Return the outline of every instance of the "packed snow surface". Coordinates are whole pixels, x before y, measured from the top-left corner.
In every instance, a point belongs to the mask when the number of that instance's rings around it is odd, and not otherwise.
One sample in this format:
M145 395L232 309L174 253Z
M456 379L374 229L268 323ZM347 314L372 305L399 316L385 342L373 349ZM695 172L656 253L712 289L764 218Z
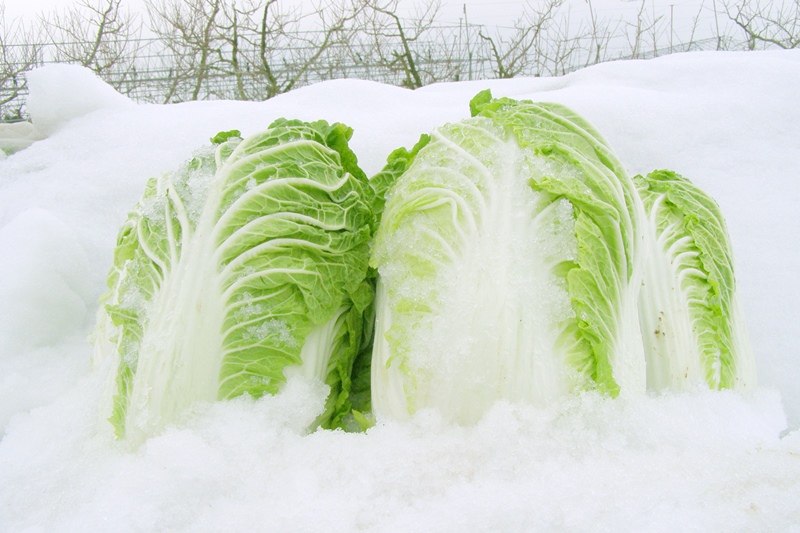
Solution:
M50 66L32 75L31 112L46 138L0 161L0 531L538 531L782 531L800 527L800 350L796 341L800 295L800 105L800 51L749 53L695 53L653 60L602 64L564 77L438 84L414 92L364 81L344 80L307 87L265 102L195 102L169 106L134 105L90 75ZM377 173L389 152L442 124L467 118L469 98L486 87L499 96L566 103L601 130L631 174L667 167L688 177L718 200L726 216L736 256L738 280L758 367L759 387L751 396L703 391L627 400L588 394L544 407L499 403L472 426L447 425L434 411L422 411L406 422L381 421L365 434L304 430L324 404L325 386L296 376L277 397L194 404L174 425L135 448L116 441L101 412L102 375L89 367L92 348L88 343L119 225L141 195L147 178L177 167L219 130L239 129L246 135L264 129L277 117L345 122L356 130L351 144L368 174Z

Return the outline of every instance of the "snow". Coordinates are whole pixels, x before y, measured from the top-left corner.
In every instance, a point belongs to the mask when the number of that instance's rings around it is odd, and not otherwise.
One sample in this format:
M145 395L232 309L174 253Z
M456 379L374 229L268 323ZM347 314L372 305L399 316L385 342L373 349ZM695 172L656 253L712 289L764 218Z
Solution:
M0 301L5 302L0 308L0 347L8 351L17 352L34 347L55 344L84 326L88 310L94 307L87 278L89 266L83 251L70 230L50 212L39 208L33 208L25 211L0 228L0 249L4 250L0 262Z
M54 64L45 69L37 69L27 74L30 95L27 101L27 108L36 129L41 135L48 136L73 119L99 109L119 107L133 104L129 99L118 93L112 88L99 80L97 76L89 70L76 65L62 64Z
M794 333L800 318L799 183L796 162L800 160L799 51L740 53L692 53L653 60L602 64L564 77L438 84L414 92L364 81L340 80L304 88L262 103L198 102L165 106L132 104L92 77L51 66L37 72L31 85L35 125L48 136L0 162L0 531L227 531L240 529L308 531L472 531L631 530L654 531L790 530L800 524L800 355ZM574 108L601 131L632 174L668 167L690 178L716 198L726 215L736 255L738 279L759 373L759 389L749 396L698 391L632 400L611 400L589 394L543 408L499 403L473 427L451 426L428 410L403 423L384 421L364 434L321 431L306 436L304 429L324 403L325 387L295 377L278 397L194 404L177 423L135 448L115 441L101 411L102 369L90 369L91 346L86 342L111 261L116 232L150 177L175 168L218 131L236 129L251 135L279 117L343 121L355 129L352 145L368 175L378 171L389 152L446 122L467 117L469 98L488 86L495 95L560 102Z

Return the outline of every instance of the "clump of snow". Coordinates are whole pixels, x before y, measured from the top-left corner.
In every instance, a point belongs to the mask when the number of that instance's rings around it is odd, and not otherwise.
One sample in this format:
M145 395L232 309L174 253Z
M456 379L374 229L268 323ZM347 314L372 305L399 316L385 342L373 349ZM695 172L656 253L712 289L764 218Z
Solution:
M14 352L56 344L87 325L88 313L95 307L87 277L89 266L83 250L76 240L71 229L66 226L52 212L34 207L22 213L0 228L0 319L0 358L3 351Z
M120 94L85 67L65 64L53 64L35 69L27 74L29 93L27 108L37 132L43 136L49 136L71 120L100 109L124 107L133 104L128 98Z
M0 162L0 447L0 531L215 531L235 529L369 531L641 530L646 531L788 531L800 524L800 432L778 438L783 430L800 426L800 355L794 327L800 322L800 250L800 183L797 179L800 69L800 50L758 53L693 53L654 60L607 63L560 78L521 79L443 84L412 91L349 79L309 87L263 102L196 102L167 106L131 106L89 77L76 85L38 91L44 121L55 118L61 131ZM129 210L140 198L147 179L175 169L217 132L238 129L249 136L279 117L343 121L355 129L352 146L368 174L376 173L392 148L412 145L421 133L468 116L468 99L487 87L496 95L558 102L570 106L597 126L632 174L670 167L693 180L720 203L733 239L739 285L758 366L760 389L750 396L701 391L631 400L610 400L590 394L540 408L500 403L472 427L451 426L429 411L405 423L380 423L365 434L304 431L327 397L323 385L292 380L280 396L194 405L180 422L133 450L115 441L101 411L102 379L88 368L92 348L85 342L112 257L116 232ZM95 107L76 103L81 92L100 103L99 93L111 94L102 113L85 114ZM63 115L61 91L72 95Z

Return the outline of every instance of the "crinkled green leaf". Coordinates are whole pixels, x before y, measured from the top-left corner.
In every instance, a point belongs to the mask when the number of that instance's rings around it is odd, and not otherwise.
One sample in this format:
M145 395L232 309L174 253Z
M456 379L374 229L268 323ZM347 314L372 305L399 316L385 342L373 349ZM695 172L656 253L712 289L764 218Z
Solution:
M364 341L365 321L374 293L372 282L367 280L369 247L374 219L372 214L373 192L347 143L353 131L344 125L279 119L266 131L242 140L236 131L215 136L216 149L203 149L177 171L149 181L142 199L130 214L119 235L99 334L97 363L111 355L117 366L110 418L119 437L133 433L145 437L170 422L192 401L222 399L248 394L255 397L278 391L288 375L299 374L323 380L332 388L327 409L319 424L335 427L349 410L350 371Z

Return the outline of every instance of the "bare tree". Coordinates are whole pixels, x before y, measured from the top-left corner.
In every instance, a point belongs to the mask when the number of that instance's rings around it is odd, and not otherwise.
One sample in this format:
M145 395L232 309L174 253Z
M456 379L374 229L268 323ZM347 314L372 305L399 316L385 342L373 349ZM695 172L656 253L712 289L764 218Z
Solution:
M5 21L5 5L0 5L0 120L9 121L22 120L24 103L23 98L27 90L25 72L41 63L42 44L37 44L38 39L34 31L20 20Z
M512 78L521 74L529 72L529 67L534 61L533 53L555 17L564 0L547 0L544 4L532 8L530 3L526 4L523 14L514 24L513 32L509 35L503 35L496 29L494 35L490 35L486 28L482 27L479 33L480 38L488 45L490 54L493 59L493 73L498 78Z
M252 80L247 90L248 98L261 99L270 98L304 84L332 77L340 63L338 51L346 46L355 30L354 23L361 8L358 3L341 0L329 0L304 8L296 5L289 7L274 0L268 0L262 3L255 0L244 0L240 8L234 8L239 21L240 44L228 41L231 50L238 48L241 52L238 62ZM228 36L233 36L235 32L227 31ZM325 71L332 73L326 77Z
M656 25L660 18L650 17L646 10L646 0L641 0L637 14L635 23L626 22L626 36L628 40L630 55L633 59L645 57L647 45L646 40L648 34L656 36ZM655 41L653 38L653 49L656 50Z
M346 47L355 31L354 24L363 7L359 2L332 0L317 3L309 12L293 11L274 12L271 18L268 11L275 0L270 0L263 8L263 14L256 32L258 53L256 65L266 77L266 99L288 91L300 85L332 77L322 74L334 69L340 61L336 51L342 47Z
M131 78L135 73L134 65L140 44L141 24L137 16L124 9L121 4L122 0L82 0L77 4L71 5L66 10L52 12L41 18L44 30L55 51L53 59L60 62L76 63L91 69L117 89L130 88Z
M416 88L434 82L493 77L562 75L589 65L618 58L645 58L680 49L688 50L708 45L713 39L695 39L698 27L713 3L717 48L800 48L800 0L718 0L725 9L717 12L717 0L704 1L693 20L690 35L675 48L662 48L665 35L673 45L671 26L648 0L640 0L634 19L612 19L601 14L590 0L584 0L589 12L578 19L566 0L529 0L513 28L491 28L467 23L467 11L457 26L439 22L440 0L424 0L410 8L399 0L189 0L146 0L148 17L146 23L156 38L141 40L142 23L123 9L123 0L75 0L79 3L41 18L38 35L18 21L7 24L0 4L0 112L2 116L21 115L25 81L23 73L37 63L52 60L82 64L94 70L119 90L167 102L212 98L265 99L317 81L346 77L359 77ZM730 18L728 25L719 24L718 14ZM731 32L738 30L745 36L734 39Z
M166 101L233 96L240 99L257 100L268 98L319 79L322 71L333 69L336 57L333 51L346 45L349 36L354 32L353 23L361 7L360 3L343 0L328 0L306 8L270 0L149 0L150 27L165 44L167 57L171 64L164 66L170 81Z
M572 63L572 58L578 47L578 40L570 37L571 19L571 11L568 7L566 14L555 24L550 27L536 45L535 56L536 61L535 72L539 75L562 75L569 71Z
M235 79L235 95L238 100L247 100L246 85L242 62L242 19L252 14L246 11L242 11L235 1L228 4L223 5L223 20L220 24L221 33L227 36L228 50L216 50L220 58L220 66L223 72ZM277 0L268 0L268 5L273 3Z
M601 63L609 59L607 52L610 42L616 34L616 27L612 27L610 22L606 19L601 19L598 14L593 5L592 0L587 0L590 16L587 30L584 32L588 38L588 52L584 62L584 66Z
M209 96L211 92L207 86L215 57L213 52L221 47L223 42L217 26L222 7L222 0L148 0L146 4L149 18L149 27L163 44L166 50L165 59L167 63L163 67L167 72L165 102L188 100L194 100Z
M554 76L563 75L583 67L590 63L593 48L591 43L606 42L595 36L591 28L591 24L587 25L583 20L577 24L573 23L571 10L568 6L566 12L560 12L560 16L545 28L535 46L534 54L535 60L535 75L547 75ZM594 46L595 53L606 50L604 46Z
M441 5L440 0L431 0L422 5L416 5L414 14L408 18L401 18L398 12L399 0L362 0L365 10L365 21L363 25L371 43L368 53L374 56L374 60L379 66L402 76L401 85L414 89L435 81L443 81L440 73L430 69L426 80L424 69L420 69L418 48L425 35L435 27ZM447 42L442 47L434 46L441 51L447 48ZM429 47L428 55L432 56L434 52Z
M685 46L686 51L691 51L696 44L695 37L701 18L705 5L705 0L703 0L701 3L696 15L693 17L691 29L688 41L686 41Z
M754 50L759 47L775 46L786 49L800 48L800 0L745 0L736 3L729 1L723 2L724 10L728 17L745 35L745 42L747 50Z

